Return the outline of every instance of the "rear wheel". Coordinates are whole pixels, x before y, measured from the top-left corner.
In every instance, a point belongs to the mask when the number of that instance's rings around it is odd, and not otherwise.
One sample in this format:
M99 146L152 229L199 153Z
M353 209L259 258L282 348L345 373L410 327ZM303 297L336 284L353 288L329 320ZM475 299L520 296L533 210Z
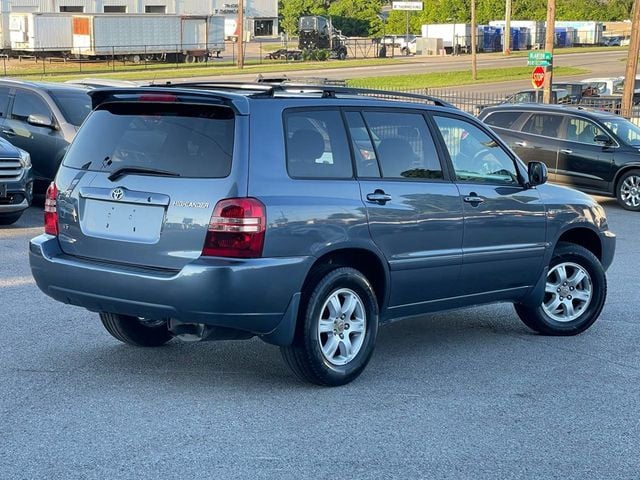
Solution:
M155 347L163 345L173 338L168 329L168 322L165 320L155 320L123 315L108 313L100 313L100 318L105 328L113 337L122 342L133 346L150 347Z
M635 169L624 173L617 183L616 194L618 201L623 208L633 211L640 211L640 170Z
M588 329L599 317L605 302L607 287L604 271L598 259L588 250L575 244L559 243L552 258L546 280L545 293L542 304L535 308L516 304L515 309L522 321L530 328L542 334L559 336L576 335Z
M313 287L310 295L303 294L307 299L301 307L297 332L293 345L281 348L284 360L298 377L307 382L325 386L337 386L347 384L359 376L369 361L374 349L378 325L378 306L372 287L362 273L352 268L344 267L327 272Z

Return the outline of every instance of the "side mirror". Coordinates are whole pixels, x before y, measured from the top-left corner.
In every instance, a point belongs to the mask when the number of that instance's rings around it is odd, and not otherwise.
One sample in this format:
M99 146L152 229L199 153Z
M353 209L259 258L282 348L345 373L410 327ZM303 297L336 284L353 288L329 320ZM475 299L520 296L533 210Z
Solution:
M603 134L599 135L594 136L594 142L595 142L604 146L608 146L613 144L612 140L606 135L601 135Z
M53 129L55 128L52 118L42 115L37 114L33 114L28 116L27 123L31 125Z
M534 187L546 183L548 179L548 171L547 167L544 163L540 162L533 161L528 163L529 186Z

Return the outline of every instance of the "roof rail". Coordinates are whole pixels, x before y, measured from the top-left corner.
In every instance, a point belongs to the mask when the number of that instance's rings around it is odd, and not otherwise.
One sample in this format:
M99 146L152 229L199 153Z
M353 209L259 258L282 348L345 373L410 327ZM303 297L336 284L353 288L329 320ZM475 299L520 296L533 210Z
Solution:
M388 90L369 89L326 84L322 85L308 84L309 83L276 82L271 83L263 82L224 82L206 81L204 82L194 82L155 84L156 87L196 88L207 88L223 90L231 90L253 92L252 97L274 97L279 93L283 94L290 93L319 93L324 98L338 98L338 95L352 95L388 99L403 99L423 102L429 102L437 106L458 109L453 104L429 95Z

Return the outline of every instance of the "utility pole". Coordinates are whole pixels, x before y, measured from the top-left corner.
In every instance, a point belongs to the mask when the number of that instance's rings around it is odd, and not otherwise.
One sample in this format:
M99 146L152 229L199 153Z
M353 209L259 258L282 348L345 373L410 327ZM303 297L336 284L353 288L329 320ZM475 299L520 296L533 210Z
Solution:
M545 51L549 52L553 55L554 42L555 38L555 0L548 0L547 7L546 36L545 34ZM552 102L552 87L553 65L552 62L547 66L545 68L545 72L543 98L544 103L548 104Z
M630 118L632 113L634 92L635 88L635 79L637 71L638 57L640 50L640 4L639 0L635 0L633 10L631 35L626 68L622 102L622 115L626 118Z
M238 20L239 24L238 29L239 34L238 37L238 54L237 69L243 69L244 67L244 17L244 0L238 0Z
M510 42L511 18L512 0L506 0L505 13L504 45L503 52L505 56L510 56Z
M471 0L471 60L472 80L477 80L477 36L476 13L476 0Z

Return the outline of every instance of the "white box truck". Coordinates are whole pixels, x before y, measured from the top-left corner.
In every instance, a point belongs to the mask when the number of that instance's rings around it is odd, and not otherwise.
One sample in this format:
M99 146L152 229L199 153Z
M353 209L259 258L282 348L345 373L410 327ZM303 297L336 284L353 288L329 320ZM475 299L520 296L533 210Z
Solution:
M72 46L72 38L71 31L72 15L57 13L11 13L9 17L10 47L13 53L25 52L34 54L43 53L51 54L56 53L63 54L70 51Z
M138 62L144 59L151 60L162 60L181 62L205 58L212 53L218 53L224 49L224 17L214 16L188 16L157 14L89 14L73 16L73 45L72 54L90 58L108 58L113 56Z

